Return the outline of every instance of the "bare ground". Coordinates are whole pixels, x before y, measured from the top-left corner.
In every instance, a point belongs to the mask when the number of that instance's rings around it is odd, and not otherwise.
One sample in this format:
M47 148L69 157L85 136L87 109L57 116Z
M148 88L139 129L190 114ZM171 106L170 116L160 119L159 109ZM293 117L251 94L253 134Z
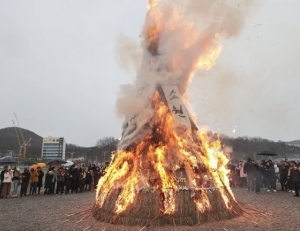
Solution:
M108 224L97 222L91 215L90 210L93 205L95 194L94 192L87 192L79 194L48 196L41 195L18 198L0 199L0 230L33 230L64 230L68 231L75 230L90 231L94 230L107 231L155 231L171 230L178 231L194 231L198 230L211 231L266 231L270 230L300 231L300 197L295 197L290 193L285 192L269 193L263 191L260 195L249 192L244 188L235 188L233 190L237 200L240 204L244 211L243 215L237 218L230 220L218 222L212 222L204 225L189 227L177 227L173 226L163 227L135 227L115 226Z

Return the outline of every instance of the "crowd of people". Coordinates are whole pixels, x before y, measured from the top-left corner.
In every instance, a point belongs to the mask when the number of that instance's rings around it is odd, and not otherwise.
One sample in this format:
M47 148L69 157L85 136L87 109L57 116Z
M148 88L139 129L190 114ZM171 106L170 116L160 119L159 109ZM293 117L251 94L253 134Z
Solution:
M4 170L1 173L1 177L0 198L5 198L31 195L42 194L46 195L55 194L81 193L85 191L90 191L97 187L98 180L105 174L105 170L108 166L110 162L106 162L105 166L101 169L93 164L88 167L82 167L81 164L75 164L68 168L62 167L57 167L52 166L45 172L39 167L30 169L24 168L22 173L19 168L10 169L10 166L4 166ZM270 160L254 161L249 158L246 162L240 161L238 165L231 164L227 165L230 170L230 179L231 187L247 187L250 192L260 193L262 188L267 190L267 192L277 192L276 184L280 182L281 190L295 193L294 196L299 197L300 183L300 169L295 161L291 161L283 160L277 163Z
M232 187L241 186L241 187L246 186L250 192L260 193L262 188L266 189L268 193L269 192L277 192L277 182L280 183L280 190L295 193L294 197L299 197L300 181L300 169L297 162L293 161L288 161L285 159L278 162L274 162L271 160L254 161L250 158L248 158L247 162L240 161L238 166L229 163L230 175L230 181Z
M108 161L102 169L92 164L88 167L82 167L81 164L75 164L67 168L62 166L58 167L50 166L48 170L45 173L40 167L34 168L24 168L23 172L18 168L14 167L12 170L9 166L4 166L4 168L1 172L0 198L5 198L22 196L45 194L43 195L58 194L81 193L85 191L90 191L96 187L101 176L105 175L105 169L109 164Z

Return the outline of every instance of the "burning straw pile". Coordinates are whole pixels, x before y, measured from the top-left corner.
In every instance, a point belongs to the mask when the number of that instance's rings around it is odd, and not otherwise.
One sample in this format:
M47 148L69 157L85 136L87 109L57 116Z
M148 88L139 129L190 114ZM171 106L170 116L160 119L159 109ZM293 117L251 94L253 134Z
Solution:
M228 171L225 167L228 161L222 150L218 135L199 130L185 105L186 91L193 75L197 69L208 69L212 67L221 51L220 42L221 34L228 37L236 35L241 25L237 25L236 21L241 22L243 18L243 14L225 1L207 1L151 0L149 4L149 9L145 21L142 64L135 83L131 86L122 87L122 95L118 102L119 108L119 113L125 116L122 137L119 144L118 150L106 172L105 176L100 179L96 195L96 202L93 208L93 215L98 220L115 224L144 226L149 225L157 226L166 225L194 225L212 221L216 221L233 218L241 214L241 210L237 203L229 186ZM225 18L232 13L234 17ZM202 20L206 23L196 23Z

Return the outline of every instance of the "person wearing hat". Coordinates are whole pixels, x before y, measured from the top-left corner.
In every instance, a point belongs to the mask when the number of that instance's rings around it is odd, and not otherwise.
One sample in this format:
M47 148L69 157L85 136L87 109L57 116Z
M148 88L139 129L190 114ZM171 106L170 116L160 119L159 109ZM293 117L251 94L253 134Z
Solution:
M293 196L298 197L299 197L300 181L300 170L295 161L291 161L290 163L290 167L288 173L288 180L292 180L290 181L293 182L295 191L295 195Z
M18 189L18 188L20 184L20 177L21 175L20 170L21 169L17 168L15 170L14 168L12 182L13 186L12 197L17 197Z

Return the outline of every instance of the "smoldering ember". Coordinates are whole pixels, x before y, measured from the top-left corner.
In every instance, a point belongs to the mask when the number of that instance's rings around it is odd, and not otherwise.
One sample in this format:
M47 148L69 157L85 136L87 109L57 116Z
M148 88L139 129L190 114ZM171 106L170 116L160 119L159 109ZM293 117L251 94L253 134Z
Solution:
M233 218L241 215L242 211L235 199L229 184L227 165L228 161L217 135L197 127L195 118L187 106L187 89L195 72L200 69L210 69L214 64L221 51L221 37L226 34L227 38L235 35L239 31L239 26L235 32L231 24L236 24L236 20L243 20L244 15L224 3L222 12L235 14L236 17L224 18L224 14L206 15L207 21L203 23L195 10L191 10L192 5L184 4L178 1L154 1L149 1L149 8L145 20L142 45L143 53L141 67L137 74L136 82L132 85L131 90L123 89L123 97L119 100L123 105L126 117L118 150L106 172L105 176L100 179L96 194L96 201L92 211L93 215L97 220L109 223L130 226L145 226L151 221L151 226L176 225L193 225ZM194 7L201 5L194 2Z

